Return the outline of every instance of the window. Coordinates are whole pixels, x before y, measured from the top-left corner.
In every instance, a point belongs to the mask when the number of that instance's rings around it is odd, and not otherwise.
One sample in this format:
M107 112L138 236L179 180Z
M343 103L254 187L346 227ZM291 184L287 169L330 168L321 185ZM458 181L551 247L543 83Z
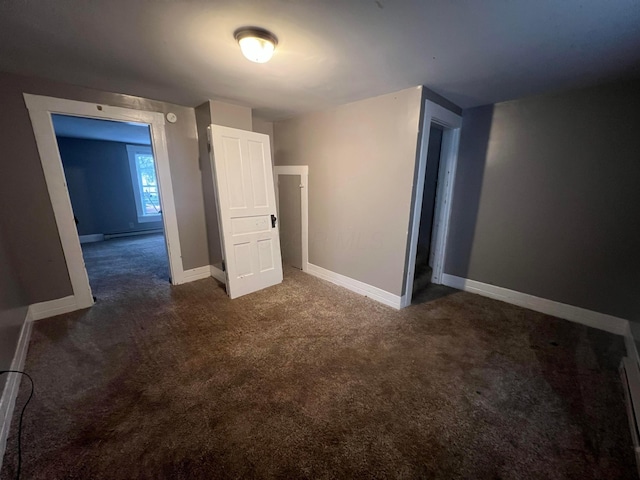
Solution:
M161 221L161 211L158 185L153 154L151 148L146 146L127 145L127 149L138 218L138 222Z

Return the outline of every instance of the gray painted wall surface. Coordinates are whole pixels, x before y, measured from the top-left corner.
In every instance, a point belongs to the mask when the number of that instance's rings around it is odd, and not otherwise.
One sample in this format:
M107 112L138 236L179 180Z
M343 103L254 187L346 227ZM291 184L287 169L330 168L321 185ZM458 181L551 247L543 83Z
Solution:
M210 100L211 118L211 123L244 130L252 131L252 109L247 107L240 106L223 102Z
M27 303L9 253L5 245L5 236L0 228L0 370L9 369L13 359L21 330L27 311ZM0 380L0 393L3 389L6 381L6 375L1 375Z
M372 285L394 294L401 295L407 246L407 239L415 166L422 93L421 86L357 102L275 123L275 165L309 165L309 259L310 263Z
M207 245L210 265L221 266L222 258L222 254L219 231L218 218L213 180L213 174L208 145L208 137L207 130L211 122L211 111L210 102L208 101L195 108L196 119L198 138L202 188L204 201L204 209L206 221L207 237Z
M0 117L0 203L5 231L16 231L7 241L26 292L28 304L64 297L72 293L71 287L57 230L28 113L23 98L23 92L165 113L174 112L178 117L177 124L166 123L167 142L184 268L189 269L209 264L202 191L198 157L197 135L194 109L158 101L120 94L97 91L37 78L0 73L0 103L3 113Z
M464 115L445 272L591 310L640 322L640 148L640 82L608 85L530 98L466 110Z
M77 226L79 235L120 233L164 228L161 221L139 223L134 194L134 187L131 175L126 143L72 138L58 137L58 143L74 213L79 222Z
M278 184L278 219L282 259L283 263L297 268L302 270L302 227L301 204L301 193L300 189L301 179L301 175L278 175L274 179Z

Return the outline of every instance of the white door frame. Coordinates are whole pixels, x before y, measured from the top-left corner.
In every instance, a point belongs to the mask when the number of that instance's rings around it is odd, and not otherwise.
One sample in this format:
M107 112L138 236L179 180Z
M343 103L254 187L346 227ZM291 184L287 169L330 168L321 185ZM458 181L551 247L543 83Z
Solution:
M29 94L24 93L24 98L31 120L40 157L70 278L77 307L84 308L91 306L94 302L85 266L61 158L59 151L51 115L59 114L120 121L149 124L159 186L162 212L171 278L173 284L184 283L184 276L173 192L166 139L164 114L157 112L152 112Z
M301 231L302 271L308 272L308 166L274 166L274 173L276 176L275 186L276 190L276 201L279 215L279 198L278 181L277 179L279 175L299 175L301 178L300 192L301 198Z
M420 224L430 129L432 124L436 124L444 128L439 164L439 178L437 188L437 199L433 224L438 226L432 234L434 252L434 262L431 283L441 284L442 280L449 226L460 136L460 131L462 124L462 117L431 101L425 99L424 114L418 164L414 180L415 195L411 218L409 252L405 268L406 274L406 281L405 290L401 300L401 307L405 307L411 304L419 230Z

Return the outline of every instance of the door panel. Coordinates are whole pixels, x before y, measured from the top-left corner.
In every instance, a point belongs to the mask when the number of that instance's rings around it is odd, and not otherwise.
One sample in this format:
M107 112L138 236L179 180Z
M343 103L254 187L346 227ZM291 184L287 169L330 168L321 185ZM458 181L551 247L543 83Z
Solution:
M269 207L268 194L266 169L265 160L266 159L263 144L253 141L248 141L251 172L251 176L254 207ZM268 168L271 169L271 164L269 160L269 164Z
M260 272L265 272L274 269L274 264L273 243L271 238L267 238L258 241L259 262L260 268Z
M211 124L210 131L210 138L212 146L211 158L218 201L219 219L225 260L227 292L232 299L282 282L282 267L278 226L272 224L272 216L276 216L276 207L269 139L266 135Z

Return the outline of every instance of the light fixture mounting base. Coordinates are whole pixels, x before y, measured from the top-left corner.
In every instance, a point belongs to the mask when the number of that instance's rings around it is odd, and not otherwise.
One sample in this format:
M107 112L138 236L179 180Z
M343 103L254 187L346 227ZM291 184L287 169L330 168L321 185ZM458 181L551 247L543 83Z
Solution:
M254 37L269 41L273 43L274 47L278 45L278 40L276 36L267 30L263 28L251 26L244 26L246 27L241 27L235 30L234 35L235 39L239 42L241 39L248 37Z

